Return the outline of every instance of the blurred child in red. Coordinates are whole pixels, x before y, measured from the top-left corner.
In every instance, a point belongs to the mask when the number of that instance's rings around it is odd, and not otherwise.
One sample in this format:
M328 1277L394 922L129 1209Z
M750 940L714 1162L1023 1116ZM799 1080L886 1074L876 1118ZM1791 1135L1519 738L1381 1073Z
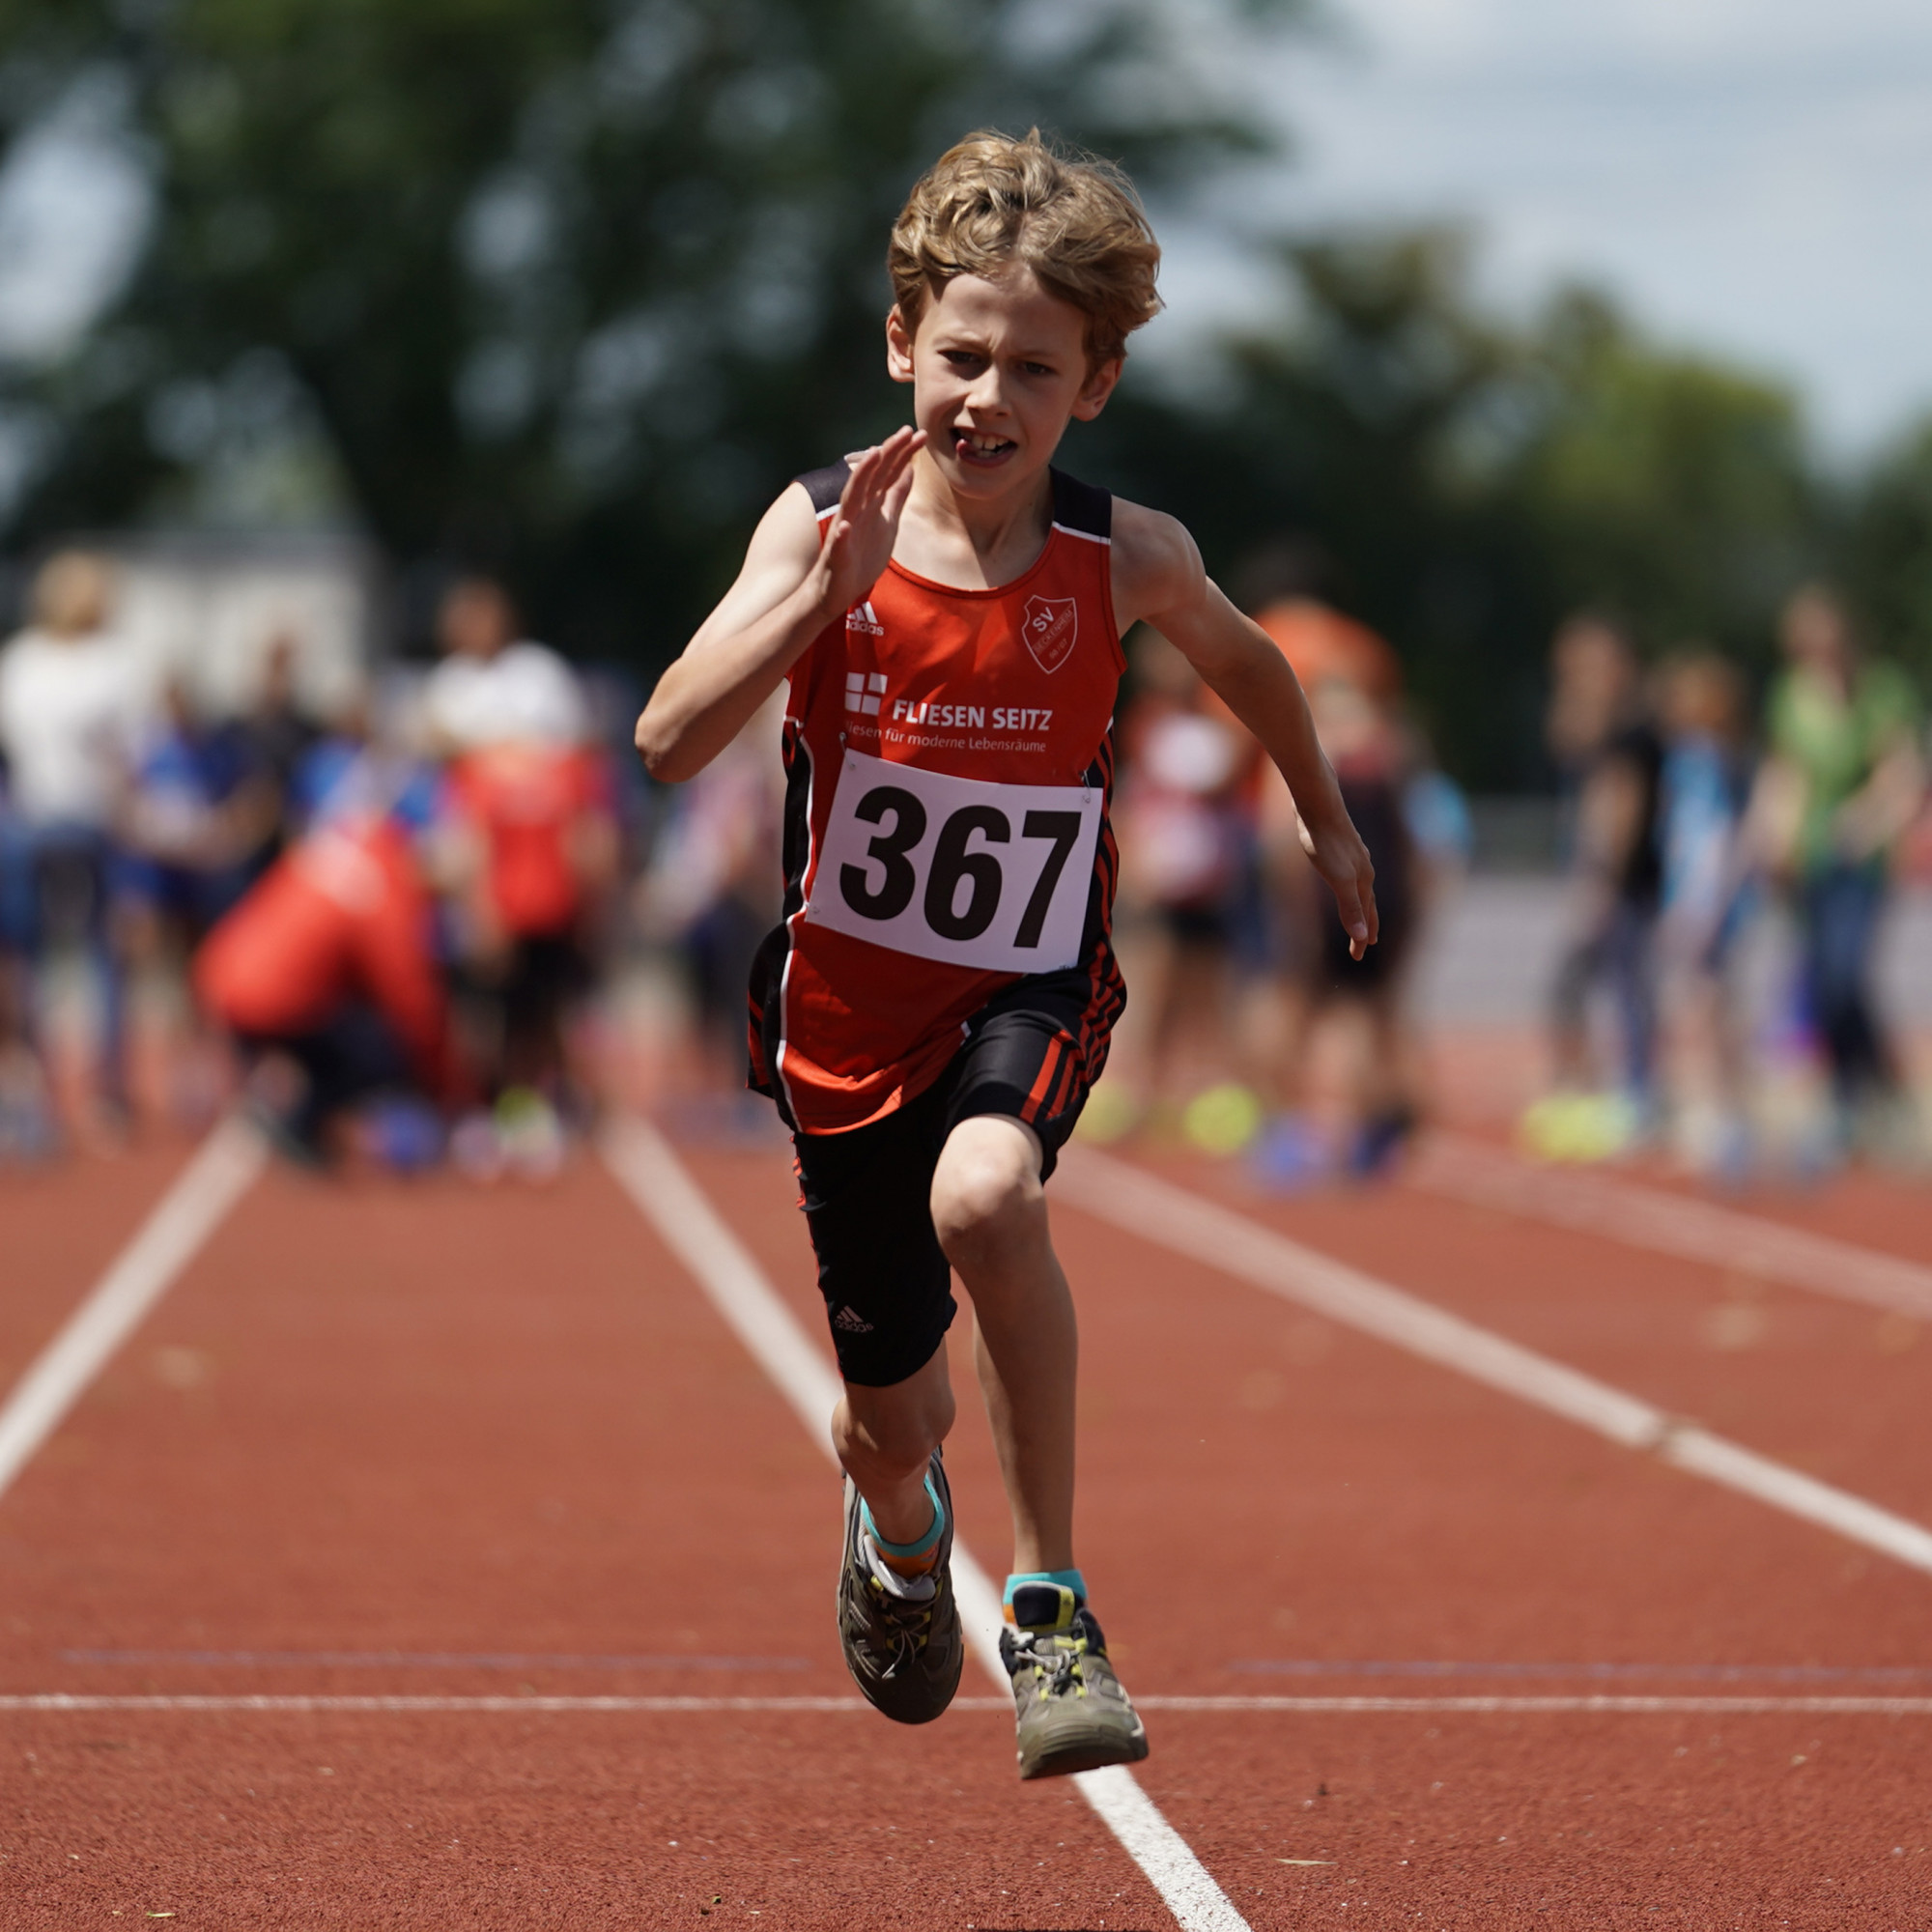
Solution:
M1382 1167L1415 1125L1419 1084L1404 1002L1423 870L1406 810L1414 745L1400 717L1401 668L1391 648L1368 628L1313 599L1293 598L1267 606L1255 618L1291 663L1306 693L1321 746L1336 773L1343 800L1372 857L1381 923L1378 945L1360 959L1351 959L1347 932L1316 893L1285 787L1268 783L1258 807L1269 878L1286 904L1282 1005L1270 1099L1283 1109L1255 1151L1261 1178L1291 1185L1328 1166L1328 1149L1305 1119L1310 1035L1317 1019L1337 1001L1354 1005L1367 1026L1366 1049L1351 1084L1346 1166L1360 1175Z
M466 980L488 1013L488 1087L497 1105L499 1131L554 1152L557 1143L556 1102L567 1095L568 1076L563 1022L567 1009L593 980L593 930L618 868L618 837L610 779L603 754L594 748L524 741L493 744L464 753L445 775L446 852L458 917L458 944Z
M1122 716L1121 839L1131 860L1122 872L1123 950L1130 961L1137 997L1123 1019L1121 1045L1124 1084L1096 1094L1086 1131L1094 1138L1112 1139L1148 1108L1158 1115L1171 1094L1176 1064L1189 1048L1207 1050L1218 1074L1225 1074L1228 1053L1229 966L1238 889L1250 838L1247 804L1261 749L1174 645L1146 631L1135 641L1133 665L1138 690ZM1183 1039L1190 1019L1201 1037Z

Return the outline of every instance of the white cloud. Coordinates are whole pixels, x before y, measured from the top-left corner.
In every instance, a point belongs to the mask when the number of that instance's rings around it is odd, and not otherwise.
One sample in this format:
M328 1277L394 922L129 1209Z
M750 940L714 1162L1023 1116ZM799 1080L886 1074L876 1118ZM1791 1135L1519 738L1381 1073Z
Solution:
M1487 274L1499 298L1526 300L1564 275L1604 281L1661 330L1752 361L1802 384L1829 444L1843 451L1870 444L1932 403L1932 11L1919 0L1341 0L1344 32L1331 50L1279 56L1262 86L1297 140L1294 165L1244 183L1223 211L1243 225L1451 216L1470 219L1486 239ZM1236 250L1196 245L1178 250L1169 293L1199 320L1237 311L1253 298Z

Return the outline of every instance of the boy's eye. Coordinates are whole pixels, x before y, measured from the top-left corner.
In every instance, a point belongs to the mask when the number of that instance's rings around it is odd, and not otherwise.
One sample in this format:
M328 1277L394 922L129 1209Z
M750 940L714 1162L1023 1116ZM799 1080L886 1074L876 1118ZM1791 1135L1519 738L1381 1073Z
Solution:
M976 367L980 365L984 358L976 353L962 350L950 350L942 352L944 358L956 367Z
M1036 361L1027 361L1022 363L1022 368L1028 375L1039 377L1052 377L1055 372L1051 366Z

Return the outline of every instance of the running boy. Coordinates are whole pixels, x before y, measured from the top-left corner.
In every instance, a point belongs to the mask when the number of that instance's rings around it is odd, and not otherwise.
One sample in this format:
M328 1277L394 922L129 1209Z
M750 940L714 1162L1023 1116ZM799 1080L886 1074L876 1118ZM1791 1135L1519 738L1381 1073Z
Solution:
M758 525L739 579L657 687L637 727L638 748L656 778L688 779L724 748L780 681L788 681L784 913L753 970L752 1085L773 1096L789 1127L844 1392L832 1431L847 1477L839 1628L847 1668L873 1705L903 1723L937 1718L957 1688L965 1648L948 1569L954 1523L939 1448L954 1418L946 1342L955 1269L975 1305L974 1357L1011 1510L1015 1548L1001 1645L1014 1683L1023 1778L1145 1757L1145 1730L1108 1662L1073 1549L1076 1315L1050 1236L1042 1188L1104 1063L1124 996L1109 935L1115 877L1110 731L1125 630L1144 619L1176 643L1274 757L1298 802L1304 844L1334 893L1357 955L1377 937L1371 872L1286 660L1210 583L1183 527L1048 467L1069 420L1095 418L1122 374L1126 336L1155 313L1158 247L1129 184L1106 163L983 132L949 151L915 187L891 236L887 371L912 389L914 426L788 487Z

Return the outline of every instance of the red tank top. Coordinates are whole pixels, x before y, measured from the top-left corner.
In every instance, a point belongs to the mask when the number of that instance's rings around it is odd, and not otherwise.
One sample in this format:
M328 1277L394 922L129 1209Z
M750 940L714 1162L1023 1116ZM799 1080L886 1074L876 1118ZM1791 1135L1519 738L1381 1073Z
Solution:
M1110 944L1117 854L1109 820L1113 779L1112 716L1123 662L1111 601L1111 496L1052 471L1052 526L1040 557L1021 578L991 591L935 584L892 562L867 598L818 637L791 669L783 748L787 779L784 917L760 950L751 987L752 1087L775 1096L789 1124L808 1132L841 1132L876 1120L924 1092L957 1052L969 1018L994 994L1027 975L1068 975L1086 993L1080 1048L1088 1081L1097 1077L1124 994ZM802 478L825 529L849 472L843 463Z

